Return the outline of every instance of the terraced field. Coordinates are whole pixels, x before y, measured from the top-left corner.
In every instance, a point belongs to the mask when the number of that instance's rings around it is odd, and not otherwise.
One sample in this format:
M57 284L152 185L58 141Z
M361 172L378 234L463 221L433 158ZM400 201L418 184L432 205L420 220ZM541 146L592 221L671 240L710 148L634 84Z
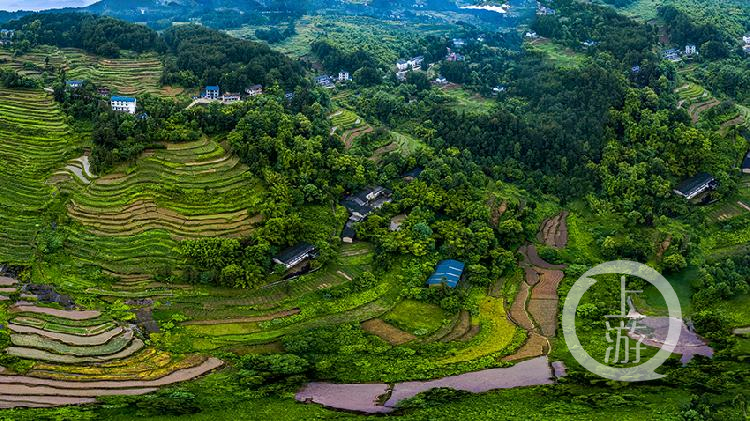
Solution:
M14 315L9 324L12 345L2 351L8 354L32 361L31 369L24 375L19 375L0 366L0 408L27 407L46 407L95 403L97 397L108 395L137 395L153 392L159 388L201 376L222 366L223 362L215 358L208 358L197 355L178 356L146 347L138 332L132 326L124 325L108 318L97 311L65 310L37 306L20 302L8 309Z
M356 139L361 136L374 130L371 126L366 123L363 119L353 112L345 109L342 109L337 111L330 116L333 126L332 133L338 133L340 137L347 149L352 147Z
M697 123L700 117L700 114L720 104L720 102L701 86L691 82L676 89L675 92L679 95L678 108L683 108L687 110L691 117L693 124Z
M160 86L160 80L163 70L163 65L156 53L146 54L125 53L124 57L116 59L108 59L92 55L78 49L69 48L61 49L50 46L38 46L28 53L21 56L15 57L8 51L0 50L0 64L11 68L26 76L37 77L42 76L46 69L49 77L55 76L59 70L65 70L68 79L81 80L88 80L99 86L108 87L123 95L137 95L148 93L174 96L183 93L182 89ZM50 67L46 68L47 59Z
M128 296L127 290L138 290L147 279L147 274L179 268L180 264L176 250L179 240L207 237L246 237L260 220L257 212L262 188L237 157L229 154L216 140L203 139L193 142L167 145L162 149L148 151L131 167L123 166L111 174L91 180L87 172L72 173L70 164L65 172L56 174L62 190L72 193L67 213L76 224L68 228L69 251L80 263L99 266L131 283L122 286L120 296Z
M43 213L56 195L56 189L45 182L54 170L74 154L79 141L66 124L62 114L53 102L52 98L40 90L16 90L0 89L0 160L3 164L0 168L0 212L0 262L11 263L28 263L33 256L35 236L43 226Z
M159 83L163 68L161 61L156 54L131 55L125 58L113 59L106 59L90 55L80 50L72 49L61 50L65 57L68 70L68 77L72 79L89 80L98 85L113 89L124 95L136 95L148 92L156 94L165 93Z

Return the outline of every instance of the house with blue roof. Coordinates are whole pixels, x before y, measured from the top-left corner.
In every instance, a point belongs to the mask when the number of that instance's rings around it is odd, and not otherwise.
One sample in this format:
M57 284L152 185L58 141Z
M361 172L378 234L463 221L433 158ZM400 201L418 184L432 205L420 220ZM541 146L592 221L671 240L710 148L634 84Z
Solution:
M429 287L439 287L446 286L454 289L463 276L465 265L464 263L453 259L447 259L449 260L444 260L438 263L434 273L428 278L427 283Z
M113 111L118 112L126 112L130 114L136 114L137 99L133 97L117 96L111 96L111 106Z
M70 80L66 81L67 88L76 89L80 88L83 86L84 82L80 80Z
M220 97L220 90L219 86L207 86L204 93L204 98L209 99L218 100Z

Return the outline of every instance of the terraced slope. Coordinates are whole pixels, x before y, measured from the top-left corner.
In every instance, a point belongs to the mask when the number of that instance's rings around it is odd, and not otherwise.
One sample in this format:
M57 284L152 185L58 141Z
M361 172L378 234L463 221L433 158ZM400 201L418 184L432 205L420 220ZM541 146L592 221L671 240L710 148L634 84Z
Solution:
M78 224L70 228L68 251L81 263L99 266L136 284L147 279L146 274L157 273L161 270L179 268L181 263L176 248L180 240L207 237L245 237L251 233L255 224L259 222L258 209L262 187L237 157L229 154L214 140L202 139L194 142L165 145L164 149L147 151L132 167L122 167L112 174L97 178L84 180L68 168L67 182L61 184L61 188L72 193L68 208L69 217ZM136 289L137 285L128 285L134 288L123 288L121 295L127 296L125 290Z
M160 59L154 54L147 54L125 58L113 59L106 59L90 55L80 50L74 49L65 49L61 51L65 58L68 71L68 77L72 79L89 80L100 86L104 86L117 90L120 94L129 95L136 95L144 93L164 93L159 83L163 69Z
M214 358L208 358L197 355L177 356L150 348L146 348L137 331L131 326L124 326L112 321L96 311L60 310L36 306L25 303L17 303L9 309L15 317L10 320L11 340L12 344L2 352L34 361L32 368L26 375L17 375L0 367L0 408L27 407L46 407L95 403L96 397L108 395L135 395L153 392L162 387L196 378L220 367L224 362Z
M60 167L63 162L74 155L77 141L66 124L62 114L49 96L40 90L16 90L0 89L0 184L0 245L0 262L13 263L27 263L33 257L33 245L36 234L42 227L42 215L56 193L56 189L46 182L54 170Z

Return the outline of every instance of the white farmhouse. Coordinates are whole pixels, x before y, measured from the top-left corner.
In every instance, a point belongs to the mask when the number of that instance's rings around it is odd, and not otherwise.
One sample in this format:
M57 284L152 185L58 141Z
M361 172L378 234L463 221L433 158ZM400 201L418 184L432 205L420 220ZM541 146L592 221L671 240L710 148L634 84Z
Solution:
M116 96L111 97L111 106L113 111L120 112L126 112L130 114L135 114L137 102L136 98L130 97Z

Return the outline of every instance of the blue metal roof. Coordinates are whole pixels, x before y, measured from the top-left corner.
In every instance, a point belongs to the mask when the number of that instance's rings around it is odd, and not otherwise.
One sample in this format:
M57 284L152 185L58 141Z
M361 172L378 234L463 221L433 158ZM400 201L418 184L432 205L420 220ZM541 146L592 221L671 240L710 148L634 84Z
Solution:
M435 285L440 285L444 284L451 288L455 288L463 273L465 267L464 263L453 259L449 259L439 262L434 273L430 277L427 281L428 285L432 286Z
M129 102L136 102L136 98L132 97L117 96L113 96L111 99L112 101Z
M206 89L206 91L219 91L219 86L207 86Z

